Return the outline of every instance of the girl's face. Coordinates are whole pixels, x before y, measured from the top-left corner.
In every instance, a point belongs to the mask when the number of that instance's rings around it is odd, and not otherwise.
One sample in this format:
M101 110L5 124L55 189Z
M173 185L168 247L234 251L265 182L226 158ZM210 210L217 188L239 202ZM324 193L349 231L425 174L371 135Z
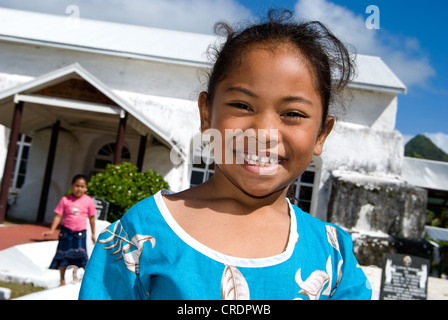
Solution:
M73 183L71 187L72 189L72 195L77 198L80 198L84 194L87 189L87 184L85 180L83 179L78 179Z
M314 84L313 74L302 56L289 45L280 45L274 48L268 47L252 47L244 56L240 65L217 85L211 107L206 105L206 94L202 93L199 99L202 132L211 128L221 133L223 143L221 149L216 148L215 152L222 152L222 163L216 165L215 179L232 182L228 186L235 186L251 196L262 197L287 188L308 167L313 155L320 155L326 138L332 128L334 121L333 117L328 117L325 124L321 123L323 109L320 97ZM246 139L244 149L235 142L236 138L231 136L226 138L226 128L228 133L240 129L244 132L254 132L253 138L257 141L257 148L249 147L250 139ZM229 153L233 161L229 162Z

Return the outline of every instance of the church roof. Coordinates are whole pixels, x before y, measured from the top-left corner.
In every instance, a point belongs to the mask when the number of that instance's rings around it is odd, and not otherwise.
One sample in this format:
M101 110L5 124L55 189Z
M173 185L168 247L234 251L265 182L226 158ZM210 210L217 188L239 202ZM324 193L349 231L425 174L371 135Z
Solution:
M207 48L220 40L217 36L154 28L85 19L74 19L67 16L62 16L0 8L0 40L6 41L61 48L148 60L201 67L206 67L209 62L206 55ZM398 93L406 92L406 87L384 62L380 57L363 55L357 55L357 62L358 74L351 85L351 87Z
M410 184L424 188L435 190L448 191L448 163L444 162L408 157L403 157L402 178Z
M62 16L0 8L0 39L18 42L37 44L45 46L69 48L75 50L88 51L121 56L133 56L137 58L163 61L168 62L198 65L203 65L206 61L205 52L208 46L218 38L208 35L161 29L101 21L86 19L73 20L66 16Z

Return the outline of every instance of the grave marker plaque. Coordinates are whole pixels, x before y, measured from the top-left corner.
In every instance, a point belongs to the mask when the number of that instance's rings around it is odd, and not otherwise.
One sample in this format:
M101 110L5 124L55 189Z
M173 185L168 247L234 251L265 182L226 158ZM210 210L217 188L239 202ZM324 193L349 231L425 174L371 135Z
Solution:
M381 281L380 300L425 300L427 296L427 284L429 269L429 260L414 256L403 254L387 254L384 256L382 276Z
M94 197L94 195L92 198L94 201L97 212L96 218L100 220L106 220L107 218L109 207L109 203L103 199L98 197Z

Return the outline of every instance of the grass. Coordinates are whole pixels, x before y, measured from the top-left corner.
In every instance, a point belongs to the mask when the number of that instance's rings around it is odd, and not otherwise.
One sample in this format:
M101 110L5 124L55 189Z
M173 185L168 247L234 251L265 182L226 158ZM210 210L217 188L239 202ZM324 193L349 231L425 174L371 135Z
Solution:
M34 286L30 284L22 284L11 282L6 282L0 281L0 287L5 288L11 289L11 293L10 300L13 299L26 295L44 290L46 288ZM14 225L27 223L29 223L24 221L16 219L12 219L6 218L4 222L5 225Z
M14 299L25 295L45 290L45 288L35 286L31 285L14 283L15 282L4 282L0 281L0 287L7 288L11 290L11 294L10 299Z

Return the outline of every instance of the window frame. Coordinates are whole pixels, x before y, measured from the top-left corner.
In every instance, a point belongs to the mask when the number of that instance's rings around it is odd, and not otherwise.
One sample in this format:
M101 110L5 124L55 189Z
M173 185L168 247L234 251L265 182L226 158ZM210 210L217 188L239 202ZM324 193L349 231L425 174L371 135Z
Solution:
M27 169L29 158L32 142L31 138L24 134L20 134L17 143L17 149L14 161L14 168L12 174L10 189L20 190L25 183ZM24 172L21 172L20 173L23 161L25 162ZM26 154L26 158L24 158L24 152L25 148L28 148L28 152ZM23 181L20 182L19 178L23 176Z

